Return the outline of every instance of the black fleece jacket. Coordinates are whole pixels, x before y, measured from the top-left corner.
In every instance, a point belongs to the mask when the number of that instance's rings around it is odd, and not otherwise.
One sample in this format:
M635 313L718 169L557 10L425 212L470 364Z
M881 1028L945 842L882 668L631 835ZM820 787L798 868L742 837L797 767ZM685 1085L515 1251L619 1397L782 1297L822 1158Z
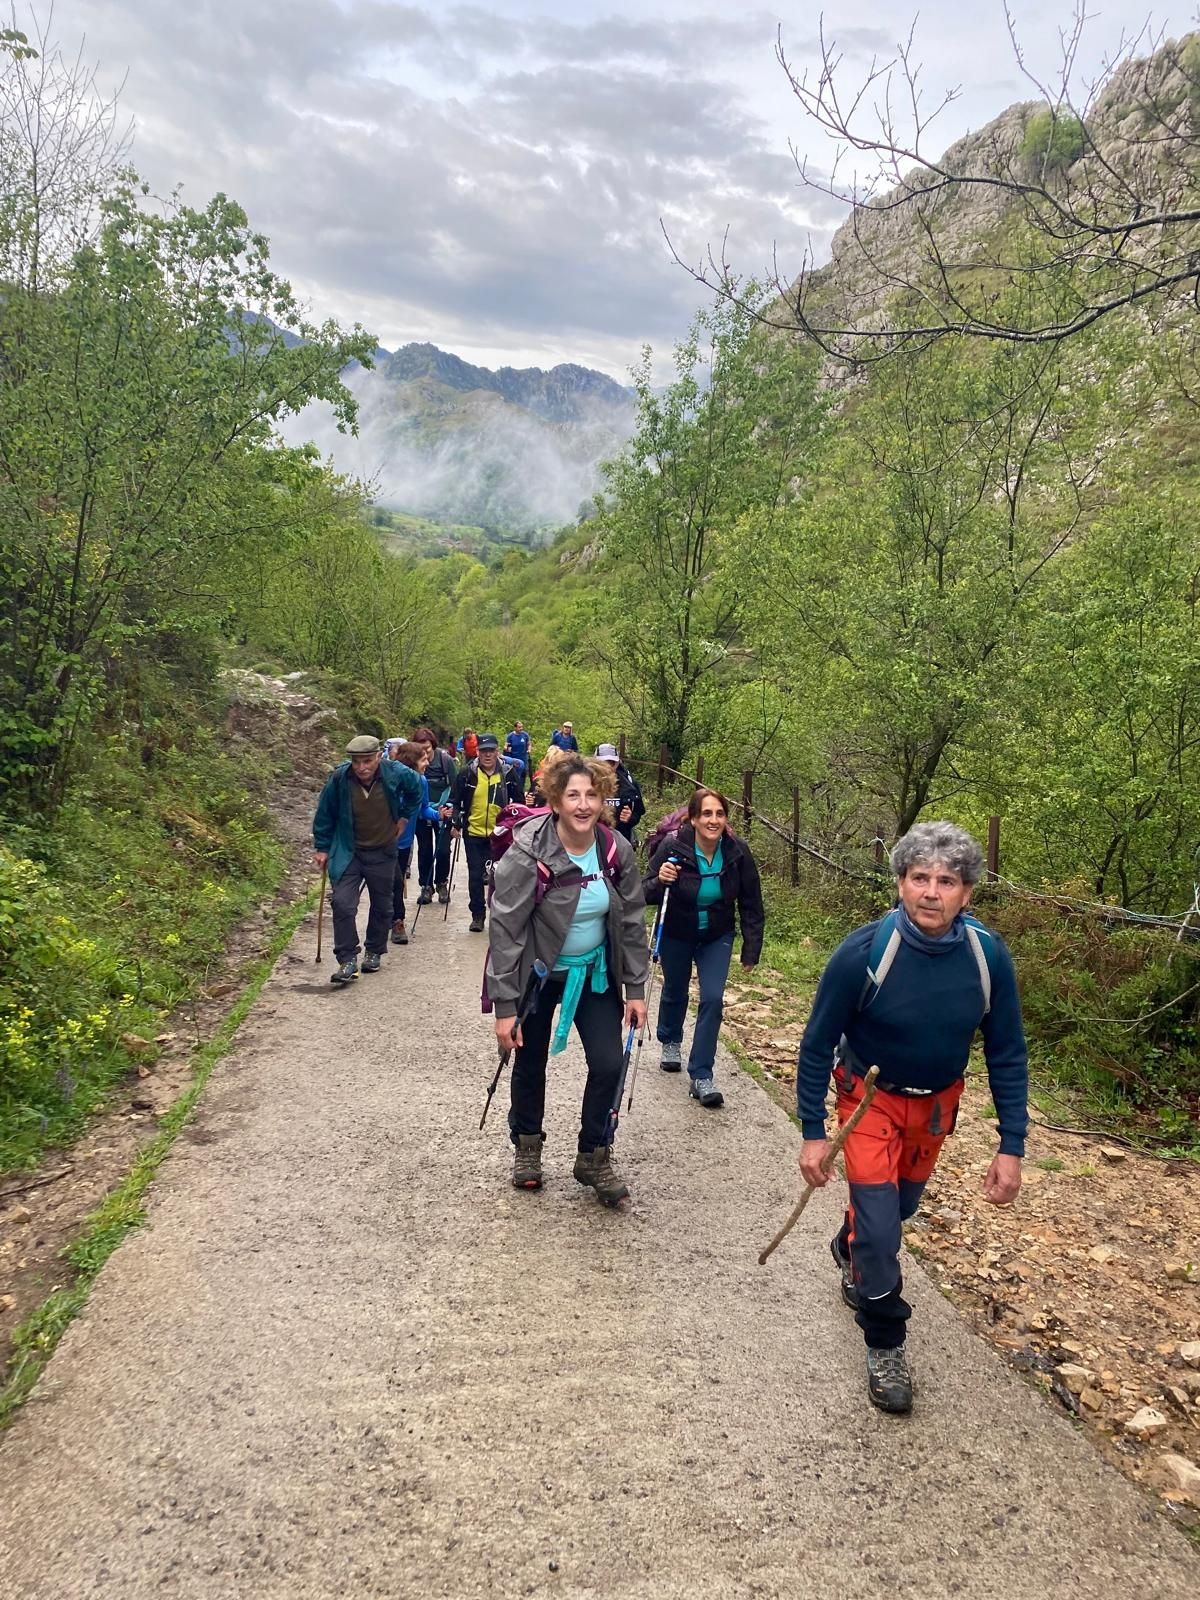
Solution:
M643 881L647 904L660 904L666 887L657 877L659 869L671 856L676 856L681 875L670 888L665 928L666 936L693 942L711 942L732 931L740 917L742 937L741 962L746 965L756 965L761 955L764 927L764 913L760 880L756 864L745 842L727 831L722 840L721 900L708 908L708 925L702 934L699 928L698 898L700 875L696 857L694 828L687 822L657 847Z

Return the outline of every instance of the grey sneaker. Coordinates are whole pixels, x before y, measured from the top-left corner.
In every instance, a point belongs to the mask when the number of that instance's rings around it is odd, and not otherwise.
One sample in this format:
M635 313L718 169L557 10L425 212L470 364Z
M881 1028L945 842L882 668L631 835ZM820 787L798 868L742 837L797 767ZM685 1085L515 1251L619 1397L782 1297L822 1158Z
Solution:
M616 1206L630 1191L611 1162L612 1145L605 1145L590 1151L578 1151L572 1175L580 1183L594 1188L599 1199L609 1206Z
M660 1061L660 1069L665 1072L676 1073L681 1072L682 1065L681 1042L674 1043L663 1043Z
M516 1189L540 1189L542 1185L541 1150L543 1140L540 1134L519 1135L515 1147L512 1183Z
M449 900L450 896L448 884L444 882L437 885L436 888L437 899L439 904L446 904Z
M703 1107L716 1109L723 1105L723 1094L716 1086L711 1075L689 1077L689 1094L698 1100Z
M356 979L358 975L358 963L356 958L352 957L340 964L330 979L331 984L342 986L347 985Z
M858 1311L858 1295L854 1280L852 1267L849 1257L843 1254L839 1246L839 1236L835 1236L831 1243L831 1252L840 1272L842 1300L852 1310Z
M905 1414L911 1411L913 1400L912 1381L903 1346L892 1349L867 1348L868 1391L871 1402L880 1409L893 1414Z
M485 931L485 919L482 917L473 917L469 924L469 932L476 933Z
M427 885L421 888L418 898L418 903L425 905L432 903L433 897L433 888Z
M364 974L368 974L378 972L381 966L381 955L376 952L366 952L363 957L361 970Z

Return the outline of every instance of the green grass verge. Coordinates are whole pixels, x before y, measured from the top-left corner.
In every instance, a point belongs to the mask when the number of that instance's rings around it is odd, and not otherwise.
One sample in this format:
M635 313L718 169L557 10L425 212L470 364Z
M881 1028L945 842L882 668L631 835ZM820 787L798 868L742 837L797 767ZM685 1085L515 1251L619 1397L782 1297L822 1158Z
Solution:
M139 1152L127 1177L89 1216L80 1235L61 1255L75 1273L71 1285L55 1289L14 1332L14 1358L0 1394L0 1429L6 1428L33 1388L66 1329L86 1303L99 1270L129 1232L145 1221L144 1197L161 1164L201 1096L214 1066L229 1050L237 1032L303 917L315 903L315 892L281 910L276 919L272 940L243 992L211 1040L194 1057L192 1082L162 1118L157 1136Z

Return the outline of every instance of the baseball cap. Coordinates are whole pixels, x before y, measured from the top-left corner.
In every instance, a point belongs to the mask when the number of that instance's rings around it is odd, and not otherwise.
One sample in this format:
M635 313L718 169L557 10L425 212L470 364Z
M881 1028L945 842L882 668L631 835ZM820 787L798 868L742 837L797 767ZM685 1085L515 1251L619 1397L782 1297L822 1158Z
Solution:
M601 760L617 763L619 763L620 759L619 753L616 747L610 743L603 743L598 746L596 753L596 757Z
M368 735L360 735L353 738L345 748L345 753L351 757L358 755L368 755L378 753L381 747L378 738Z
M498 750L499 744L497 737L491 733L478 734L478 748L481 751L492 750Z

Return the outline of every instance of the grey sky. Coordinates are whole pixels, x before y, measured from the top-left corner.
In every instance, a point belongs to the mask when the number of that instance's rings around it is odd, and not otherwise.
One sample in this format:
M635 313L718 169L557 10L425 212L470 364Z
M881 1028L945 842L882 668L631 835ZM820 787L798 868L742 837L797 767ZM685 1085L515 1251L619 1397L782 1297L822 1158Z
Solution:
M121 103L136 122L135 163L161 193L180 183L194 204L220 189L237 198L272 241L274 259L319 316L362 321L388 346L425 338L488 366L577 360L623 377L644 340L665 353L704 296L666 252L659 217L690 260L729 231L730 255L742 270L762 270L777 244L781 263L797 265L807 240L820 252L838 215L800 191L787 144L793 138L821 162L829 152L807 127L772 54L779 22L794 65L815 62L816 12L797 7L786 14L720 0L508 0L461 6L413 0L56 0L55 34L73 52L82 36L108 84L128 73ZM961 84L962 98L943 115L939 148L1034 90L1017 72L997 0L925 0L916 40L929 97ZM825 17L853 75L909 28L911 11L842 0ZM1013 0L1022 40L1034 70L1052 72L1070 0ZM1100 1L1086 39L1084 74L1146 17L1131 0ZM1192 12L1190 6L1155 12L1156 21L1184 32Z

